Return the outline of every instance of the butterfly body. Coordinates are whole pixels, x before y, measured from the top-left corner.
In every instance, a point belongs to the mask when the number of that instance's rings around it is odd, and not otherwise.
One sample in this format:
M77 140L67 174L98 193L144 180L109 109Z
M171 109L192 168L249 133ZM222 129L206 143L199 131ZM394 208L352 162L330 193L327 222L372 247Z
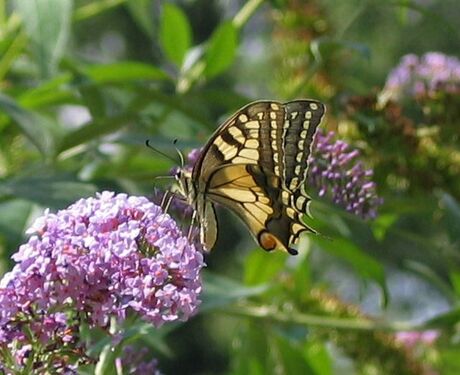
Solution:
M301 232L315 232L301 221L301 216L308 211L309 198L305 191L307 175L308 158L313 137L324 113L324 105L314 100L298 100L285 103L270 101L260 101L249 104L238 111L217 129L203 149L192 171L180 170L177 176L180 193L194 209L200 226L200 237L205 250L209 250L213 247L217 237L217 222L214 209L215 203L227 208L237 215L246 225L261 247L266 250L281 249L293 254L298 253L289 246L297 241Z

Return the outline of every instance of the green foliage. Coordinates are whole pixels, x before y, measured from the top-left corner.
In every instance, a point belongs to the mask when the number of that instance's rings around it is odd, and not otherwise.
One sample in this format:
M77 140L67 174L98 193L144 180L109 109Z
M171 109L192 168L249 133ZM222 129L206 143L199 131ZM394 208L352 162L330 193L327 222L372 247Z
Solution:
M106 0L92 2L80 0L0 0L0 251L2 272L10 269L10 256L26 238L24 231L45 207L54 211L104 189L149 196L164 183L154 177L167 175L174 162L144 147L146 140L176 161L174 139L183 152L202 146L220 122L235 110L254 99L311 97L327 103L328 115L324 127L336 131L339 136L360 150L364 163L374 169L374 178L385 203L374 221L364 221L317 197L312 202L313 219L304 219L322 235L302 238L297 257L255 249L246 231L227 212L219 212L221 229L217 248L206 259L202 309L193 321L156 330L142 322L127 323L121 346L128 343L149 347L165 373L294 374L329 375L335 373L383 374L458 373L458 354L460 279L460 167L458 95L445 95L402 102L378 102L387 75L403 54L439 50L447 54L458 53L459 35L455 24L460 16L455 0L437 0L422 5L412 1L383 2L361 1L271 1L249 0L233 15L234 5L221 11L221 19L209 19L204 9L223 2L188 1ZM117 353L101 333L82 331L82 337L98 339L90 354L101 361L81 372L112 374ZM406 346L395 339L394 332L435 329L441 334L435 343Z
M159 35L162 47L167 57L179 67L182 65L185 55L191 44L191 31L190 26L186 17L180 9L174 5L166 3L163 8L163 12L161 25Z
M70 20L72 12L73 0L14 0L15 7L22 20L25 31L29 39L30 46L33 57L39 69L39 73L42 78L49 78L55 74L57 66L65 52L69 38L70 30Z
M217 30L214 31L210 38L205 55L205 68L203 73L209 78L213 77L227 70L232 64L236 54L237 42L237 33L236 29L231 22L225 22L220 25Z

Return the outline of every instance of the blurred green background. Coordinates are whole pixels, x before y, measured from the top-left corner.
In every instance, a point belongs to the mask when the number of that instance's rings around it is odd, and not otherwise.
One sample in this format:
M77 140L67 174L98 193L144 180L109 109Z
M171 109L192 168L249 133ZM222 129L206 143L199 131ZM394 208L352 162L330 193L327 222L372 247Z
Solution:
M323 126L358 149L365 164L373 170L379 193L385 201L376 220L364 221L321 199L314 200L312 225L326 236L302 238L299 257L260 251L239 222L227 212L218 212L221 232L215 250L207 256L202 309L191 321L155 330L148 328L136 330L137 345L150 347L164 374L458 374L460 271L460 155L458 93L379 107L376 103L388 75L404 54L436 51L455 56L460 48L460 7L457 0L349 0L345 1L259 0L240 1L194 0L173 1L137 0L0 0L0 230L1 274L12 266L10 256L25 239L25 230L46 207L54 211L103 189L148 196L165 184L153 177L167 175L173 163L144 146L148 138L156 148L176 158L173 141L185 153L204 144L213 130L235 110L253 100L311 98L323 101L329 110ZM397 339L394 332L436 330L436 342L423 342L423 334L414 345Z

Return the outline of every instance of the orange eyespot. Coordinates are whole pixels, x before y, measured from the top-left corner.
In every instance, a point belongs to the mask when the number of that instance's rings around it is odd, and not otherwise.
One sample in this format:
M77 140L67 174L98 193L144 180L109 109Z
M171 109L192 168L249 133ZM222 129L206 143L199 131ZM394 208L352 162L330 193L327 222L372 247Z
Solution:
M267 251L270 251L276 248L277 244L277 241L275 236L266 231L264 231L260 233L259 238L259 243L262 248Z

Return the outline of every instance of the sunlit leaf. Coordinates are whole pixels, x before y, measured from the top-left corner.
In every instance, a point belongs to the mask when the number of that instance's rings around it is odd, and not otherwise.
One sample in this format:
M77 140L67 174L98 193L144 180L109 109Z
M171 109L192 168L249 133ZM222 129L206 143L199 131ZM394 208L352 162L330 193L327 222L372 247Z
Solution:
M53 75L57 69L57 65L64 54L68 44L71 22L71 15L73 4L73 0L15 0L14 2L16 9L22 18L24 27L31 42L31 47L36 61L43 77L49 77Z
M460 296L460 272L456 271L454 271L449 274L449 276L450 280L453 286L455 292L457 296Z
M152 2L149 0L136 0L134 1L129 1L125 3L132 16L137 22L137 23L147 35L151 38L153 38L155 33L152 17L153 11L154 11Z
M50 156L54 155L56 139L56 128L51 120L34 112L28 111L20 106L11 98L0 93L0 111L8 115L21 130L24 135L40 152L44 156Z
M68 84L71 81L72 75L67 73L54 77L50 80L41 82L40 85L23 92L18 98L19 103L26 108L38 108L42 106L57 104L71 101L75 98L75 94L71 89Z
M378 241L382 241L384 239L387 232L390 227L395 223L398 218L398 215L390 213L385 213L387 214L381 214L371 223L372 227L372 230L375 237Z
M81 144L94 139L102 135L108 134L126 125L135 116L131 114L123 114L113 118L107 117L92 121L89 123L65 135L59 145L58 150L59 153Z
M167 75L161 70L153 65L150 65L139 62L133 62L127 61L125 62L120 62L108 64L94 65L90 66L85 69L85 72L92 81L99 83L108 83L121 82L135 80L141 80L145 81L152 80L159 80L166 79Z
M262 285L255 287L248 287L233 280L207 272L203 272L204 280L204 290L202 296L203 303L200 310L204 310L224 306L235 301L236 300L260 294L267 290L267 285Z
M0 199L11 196L24 199L28 201L36 203L49 208L63 208L83 197L87 197L93 195L99 189L93 184L81 182L73 178L66 176L51 175L45 171L41 172L37 171L37 175L31 176L21 176L6 180L0 180Z
M423 327L427 329L430 328L452 328L457 325L460 320L460 309L457 308L442 314L440 314L432 318L425 322L424 321Z
M177 65L181 66L185 56L186 52L191 46L191 29L187 17L180 8L173 4L164 2L159 34L161 45L168 59L169 59Z
M251 252L248 256L245 263L245 283L248 285L254 285L271 282L275 275L285 268L286 262L288 255L281 252L275 252L268 254L258 249Z
M232 374L237 375L245 375L247 374L262 375L266 374L266 362L268 359L267 353L269 352L269 348L266 335L264 330L260 329L260 325L256 323L250 323L244 326L244 330L240 331L238 336L238 340L235 340L236 345L233 346L233 369Z
M319 341L309 341L305 346L304 350L304 354L308 360L309 364L314 370L316 375L331 375L334 373L333 368L333 362L331 356L328 351L326 345Z
M318 62L327 61L332 54L336 54L340 50L347 50L351 51L368 60L370 60L371 54L371 50L366 44L360 43L338 39L335 39L327 37L320 37L315 39L311 42L310 47L312 53L317 63Z
M382 288L384 301L387 301L387 291L385 279L385 272L383 266L377 261L368 255L354 243L344 238L335 238L330 240L320 237L314 238L314 242L320 245L322 249L327 251L345 260L352 265L356 272L363 277L371 279L377 282L380 286Z
M220 25L213 33L209 41L205 55L205 68L204 73L209 79L223 72L231 66L236 56L237 42L237 31L231 22L225 22Z
M451 195L445 193L440 196L440 202L445 212L445 217L444 222L447 229L452 242L460 246L460 203Z
M27 221L32 210L32 204L24 200L12 199L0 203L0 212L2 213L0 216L0 232L5 238L8 252L13 252L20 243L23 237Z
M271 349L276 352L278 360L278 366L282 369L282 373L287 374L294 374L317 375L316 371L311 367L308 361L308 357L304 355L301 346L297 343L278 335L271 340L272 345L276 345Z

